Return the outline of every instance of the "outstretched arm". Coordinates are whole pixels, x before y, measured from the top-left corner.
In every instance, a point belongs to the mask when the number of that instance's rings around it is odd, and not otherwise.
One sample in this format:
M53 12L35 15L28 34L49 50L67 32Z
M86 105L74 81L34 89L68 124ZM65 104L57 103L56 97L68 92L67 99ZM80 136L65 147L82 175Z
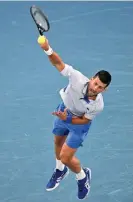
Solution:
M47 37L41 36L38 38L38 42L40 46L48 56L49 59L53 66L55 66L60 73L65 67L65 64L64 63L60 57L57 53L53 51L49 44L48 40L45 38Z

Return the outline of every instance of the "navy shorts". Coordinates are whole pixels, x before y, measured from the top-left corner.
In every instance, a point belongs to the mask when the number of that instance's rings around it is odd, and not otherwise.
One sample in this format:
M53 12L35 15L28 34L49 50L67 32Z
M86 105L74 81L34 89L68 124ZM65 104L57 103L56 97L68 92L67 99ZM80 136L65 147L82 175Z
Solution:
M63 136L67 135L66 144L71 148L77 148L81 146L88 133L91 123L90 121L88 124L82 124L82 125L67 123L66 122L62 120L57 117L56 116L54 123L53 132L52 130L53 134L54 134L58 136ZM61 110L59 111L64 111L65 107L64 103L61 103L57 108L56 110L58 111Z

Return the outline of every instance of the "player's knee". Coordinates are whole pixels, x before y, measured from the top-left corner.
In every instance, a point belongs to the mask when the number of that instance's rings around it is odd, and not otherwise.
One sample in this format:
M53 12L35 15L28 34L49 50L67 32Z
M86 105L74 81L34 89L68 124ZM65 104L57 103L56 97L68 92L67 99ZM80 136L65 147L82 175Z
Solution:
M65 165L68 165L71 159L65 154L64 153L60 153L60 158L61 162Z

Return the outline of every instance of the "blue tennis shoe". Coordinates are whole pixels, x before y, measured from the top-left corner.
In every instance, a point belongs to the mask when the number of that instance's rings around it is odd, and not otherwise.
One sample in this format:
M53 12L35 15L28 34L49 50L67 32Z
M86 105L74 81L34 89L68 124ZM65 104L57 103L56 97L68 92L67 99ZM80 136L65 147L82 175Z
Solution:
M65 166L63 171L61 171L57 169L55 169L53 174L46 187L47 192L48 191L51 191L57 188L59 185L62 179L63 180L69 173L69 169Z
M89 193L90 192L90 188L91 174L91 169L87 168L83 168L84 172L85 172L86 176L85 178L81 180L77 180L78 188L78 199L85 199Z

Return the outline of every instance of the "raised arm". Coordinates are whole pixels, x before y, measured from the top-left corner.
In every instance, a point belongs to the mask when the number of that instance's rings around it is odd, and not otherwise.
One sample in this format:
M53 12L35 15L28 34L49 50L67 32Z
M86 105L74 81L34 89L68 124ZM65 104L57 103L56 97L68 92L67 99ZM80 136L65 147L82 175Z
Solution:
M38 38L38 42L40 46L48 56L49 59L53 66L55 66L60 73L63 69L64 69L65 65L64 63L58 54L55 52L53 50L50 46L48 40L45 38L47 37L41 36Z

